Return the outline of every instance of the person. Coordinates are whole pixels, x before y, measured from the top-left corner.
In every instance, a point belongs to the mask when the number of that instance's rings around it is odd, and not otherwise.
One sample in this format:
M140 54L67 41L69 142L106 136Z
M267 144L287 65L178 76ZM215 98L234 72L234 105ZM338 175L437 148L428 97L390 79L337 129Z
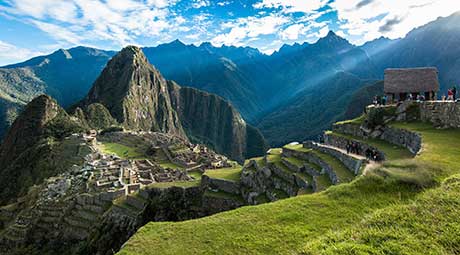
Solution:
M366 158L367 160L371 160L371 156L372 152L370 149L371 148L367 148L365 152Z
M385 94L382 98L382 105L385 106L387 102L387 97Z
M448 94L447 100L449 101L453 100L453 93L452 89L449 89L447 94Z
M372 157L374 161L378 161L378 154L376 150L374 149L372 152Z
M413 99L413 97L411 93L410 92L407 98L407 101L412 101Z
M377 96L374 96L373 103L376 107L377 105L378 102L377 101Z
M457 94L456 86L453 86L452 91L453 95L453 99L455 102L456 98L456 92Z
M348 155L349 154L351 149L351 145L349 141L348 141L346 145L346 150Z

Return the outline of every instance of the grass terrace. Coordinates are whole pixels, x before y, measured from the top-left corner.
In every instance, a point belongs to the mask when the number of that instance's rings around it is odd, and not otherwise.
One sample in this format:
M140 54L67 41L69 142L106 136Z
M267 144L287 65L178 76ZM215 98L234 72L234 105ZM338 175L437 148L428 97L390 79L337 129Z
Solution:
M196 187L200 185L201 184L201 180L195 180L191 181L186 181L168 182L163 182L155 183L148 185L148 187L155 188L161 188L180 187L186 188L191 187Z
M205 171L204 175L206 175L210 177L210 178L227 180L237 182L240 180L241 173L243 168L239 165L235 165L234 167L218 169L208 170Z
M315 154L330 166L331 166L333 170L339 178L342 184L344 182L348 182L352 181L355 177L355 175L348 169L346 167L341 161L334 157L328 154L321 152L317 151L313 151Z
M100 146L99 147L104 154L112 154L116 155L121 158L128 159L146 159L147 157L144 152L139 151L137 148L127 146L122 144L116 143L106 142L102 142Z
M218 250L218 254L418 254L459 254L460 212L460 160L460 129L439 130L423 123L395 123L394 126L420 132L424 141L422 153L413 159L409 157L392 157L383 166L369 171L349 183L330 187L323 192L289 198L272 203L245 207L203 218L181 222L151 222L140 229L124 246L118 254L149 254L152 250L159 254L215 254Z

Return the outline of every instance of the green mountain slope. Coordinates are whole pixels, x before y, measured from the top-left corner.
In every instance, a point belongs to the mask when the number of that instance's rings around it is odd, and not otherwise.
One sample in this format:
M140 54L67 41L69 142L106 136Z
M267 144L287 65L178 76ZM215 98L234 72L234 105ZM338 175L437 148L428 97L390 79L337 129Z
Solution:
M363 176L348 184L332 187L321 193L305 195L255 207L245 207L205 218L177 223L149 223L138 231L136 235L127 242L119 254L146 254L153 249L160 254L259 254L427 254L454 254L460 251L456 234L460 226L458 220L460 205L456 199L460 194L459 163L455 160L460 153L456 146L460 141L460 130L454 129L438 130L427 124L417 123L394 123L395 127L402 128L420 133L423 140L423 151L413 159L387 161L381 166L366 170Z

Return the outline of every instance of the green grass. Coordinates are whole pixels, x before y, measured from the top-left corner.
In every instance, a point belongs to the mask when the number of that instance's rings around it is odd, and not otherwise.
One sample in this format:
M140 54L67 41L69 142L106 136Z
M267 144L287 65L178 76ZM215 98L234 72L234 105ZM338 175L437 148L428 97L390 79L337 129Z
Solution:
M148 185L148 187L159 188L181 187L185 188L192 187L196 187L200 185L201 184L201 180L194 180L192 181L185 181L169 182L165 182L155 183Z
M254 206L249 206L203 218L181 222L151 222L140 229L125 245L119 254L150 254L152 250L159 254L249 254L460 254L460 199L460 175L451 176L460 172L459 150L460 138L460 130L437 130L424 124L416 123L407 124L399 123L393 125L420 132L424 140L423 151L414 159L407 159L388 161L381 167L367 172L350 183L330 187L324 192L290 198L271 203Z
M342 134L330 131L329 131L325 133L330 134L337 136L343 137L347 139L355 140L372 146L378 149L384 153L388 161L389 160L393 160L413 158L413 155L406 148L399 146L397 146L382 140L369 138L370 139L363 139L359 137L349 136L351 135Z
M328 175L324 174L315 177L316 181L316 191L323 191L327 189L328 188L333 185Z
M304 148L302 144L299 144L295 145L286 145L282 147L284 148L297 151L303 152L307 152L311 151L311 149L305 148Z
M145 154L145 153L138 151L138 149L121 144L117 143L106 142L102 142L100 146L101 151L105 154L114 154L121 158L128 159L145 159L147 158Z
M242 170L242 166L237 165L236 166L228 168L217 169L213 170L206 170L204 174L205 175L209 176L210 178L227 180L237 182L239 182Z
M299 168L303 167L306 162L305 161L298 158L292 157L288 157L284 158L284 159L295 166Z
M202 172L197 170L198 171L193 171L187 172L188 175L193 177L194 178L196 179L194 180L201 180L203 174Z
M351 124L360 125L363 123L366 118L366 114L365 116L364 114L356 118L351 120L347 120L335 123L335 125Z
M321 152L313 150L313 154L314 153L331 167L336 174L339 179L341 183L348 182L352 181L355 177L355 175L349 170L346 167L341 161L334 157L328 154Z

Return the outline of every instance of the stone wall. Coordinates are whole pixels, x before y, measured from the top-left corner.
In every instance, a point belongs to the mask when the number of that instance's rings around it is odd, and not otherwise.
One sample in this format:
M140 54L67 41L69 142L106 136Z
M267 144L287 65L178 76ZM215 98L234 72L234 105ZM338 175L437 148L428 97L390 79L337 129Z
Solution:
M311 141L308 141L303 144L305 148L309 148L320 151L324 153L328 154L336 158L342 162L348 169L356 175L358 175L361 167L363 165L363 161L347 154L329 147L323 146L318 144Z
M320 158L314 154L310 152L304 152L293 150L287 148L283 148L283 155L286 157L296 157L317 165L321 167L322 168L322 172L320 173L326 173L333 184L337 184L339 181L337 176L332 167Z
M432 123L435 127L452 128L460 128L460 102L435 101L428 101L420 103L420 119L423 121Z
M365 137L366 135L366 133L362 130L360 125L355 124L351 123L345 123L343 124L334 124L332 128L332 129L334 132L344 134L353 136L358 137Z
M422 146L422 138L420 134L403 129L402 129L387 126L383 128L380 138L390 143L407 148L412 154L417 154L421 150Z
M205 188L206 188L214 189L226 192L232 194L236 194L236 195L240 194L240 187L239 183L232 181L228 180L211 178L207 175L203 175L201 181L201 185Z
M377 151L378 155L378 156L381 160L385 160L386 157L384 153L376 148L365 143L352 139L348 139L344 137L332 134L327 134L327 132L324 136L324 143L327 145L333 146L342 149L346 150L347 143L350 142L355 142L361 148L360 155L362 156L366 156L364 152L368 149Z

